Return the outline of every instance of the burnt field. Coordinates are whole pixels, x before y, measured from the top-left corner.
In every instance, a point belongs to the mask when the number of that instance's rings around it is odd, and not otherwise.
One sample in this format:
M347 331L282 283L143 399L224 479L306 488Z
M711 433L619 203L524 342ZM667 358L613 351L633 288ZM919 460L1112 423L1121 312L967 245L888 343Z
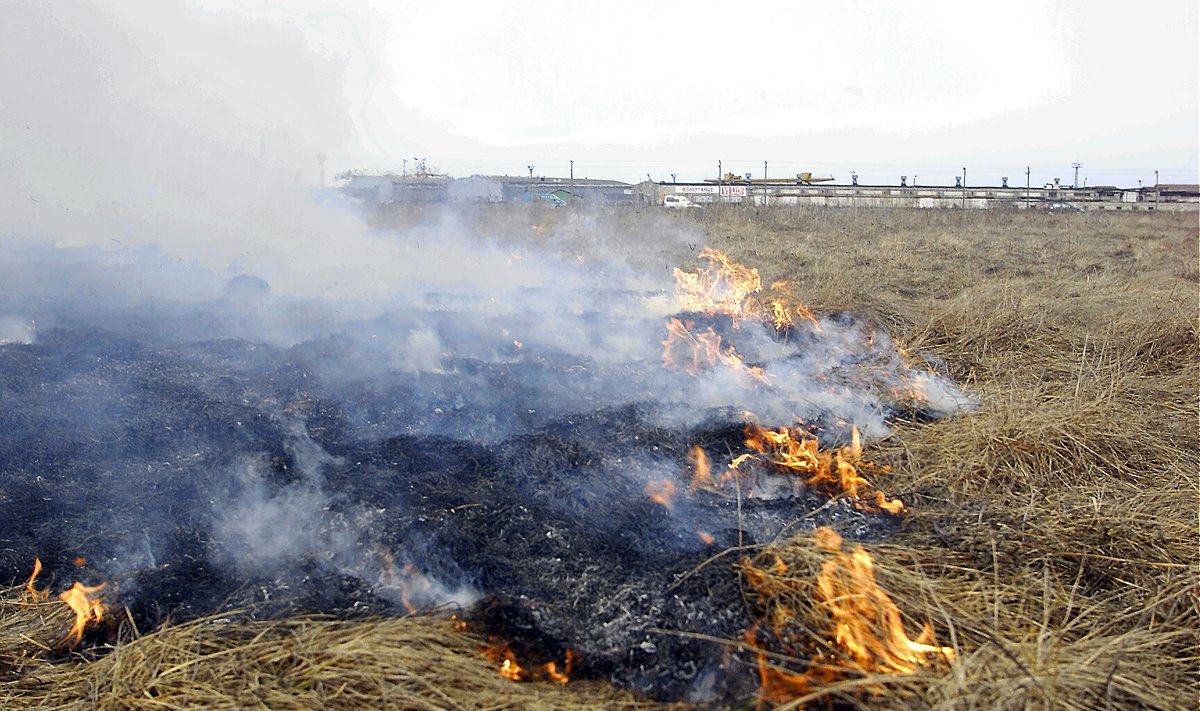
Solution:
M8 262L0 336L0 582L13 585L0 602L0 702L17 707L532 708L801 705L1004 708L1187 707L1198 693L1197 586L1198 232L1192 216L726 209L682 215L635 209L584 215L568 210L493 207L453 216L417 209L372 215L372 223L409 261L386 298L286 297L253 275L194 285L195 297L165 301L110 288L110 264L92 254L25 253ZM66 635L77 615L56 596L79 580L85 591L79 641ZM138 260L138 274L172 270L149 255Z

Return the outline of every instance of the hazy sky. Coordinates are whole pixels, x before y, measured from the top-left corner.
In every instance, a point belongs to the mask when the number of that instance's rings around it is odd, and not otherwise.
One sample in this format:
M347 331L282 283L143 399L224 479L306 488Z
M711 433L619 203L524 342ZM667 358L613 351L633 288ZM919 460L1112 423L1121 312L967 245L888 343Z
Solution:
M451 174L490 173L566 175L574 159L576 176L694 180L716 176L718 159L728 171L781 176L809 170L848 182L851 169L865 182L895 183L904 174L923 184L951 184L966 166L970 183L1024 183L1027 164L1035 185L1057 177L1070 181L1075 160L1088 184L1153 182L1156 168L1163 182L1198 182L1200 142L1199 16L1195 0L1171 0L1137 5L1126 2L824 2L400 2L340 3L311 0L198 0L193 4L111 2L81 11L40 12L43 27L21 29L93 62L120 57L145 75L141 84L87 85L88 97L67 104L110 118L115 97L133 122L146 110L181 133L192 132L285 162L306 182L318 180L318 153L327 154L327 174L346 168L396 169L418 157ZM0 72L39 71L5 65ZM51 72L62 59L46 56Z

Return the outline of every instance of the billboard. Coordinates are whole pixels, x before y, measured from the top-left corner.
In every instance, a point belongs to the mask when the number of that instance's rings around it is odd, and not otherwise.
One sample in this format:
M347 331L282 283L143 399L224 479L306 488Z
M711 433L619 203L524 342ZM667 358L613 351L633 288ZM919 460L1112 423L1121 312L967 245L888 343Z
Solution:
M723 185L719 187L720 196L725 197L745 197L747 194L747 190L746 186L736 185Z

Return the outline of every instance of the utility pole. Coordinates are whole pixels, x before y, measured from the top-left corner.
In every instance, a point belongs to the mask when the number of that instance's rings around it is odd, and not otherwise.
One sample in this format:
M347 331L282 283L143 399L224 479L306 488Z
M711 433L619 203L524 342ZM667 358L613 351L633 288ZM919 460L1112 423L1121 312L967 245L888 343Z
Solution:
M570 165L570 179L573 185L573 166L574 162L575 161L571 160L569 161Z
M763 180L766 182L768 177L767 170L768 166L768 162L764 160Z
M527 165L529 176L531 179L533 176L533 170L535 166L533 165Z
M1025 200L1026 210L1029 206L1030 194L1030 177L1031 171L1030 166L1027 166L1025 171L1026 177L1026 189Z
M967 171L966 167L962 167L962 206L965 210L966 206L966 187L967 183L966 178Z
M407 172L407 159L402 159L402 176L406 178Z
M316 157L320 167L320 180L319 184L321 188L325 187L325 165L326 155L323 153L318 153Z
M1158 205L1159 201L1160 190L1159 185L1159 172L1157 169L1154 171L1155 177L1155 209L1157 210Z
M718 177L717 182L719 187L723 178L722 165L722 161L718 159Z
M672 181L673 184L677 182L677 174L675 173L671 173Z
M1077 190L1078 186L1078 178L1079 170L1082 164L1078 162L1073 162L1072 166L1074 170L1074 176L1072 188Z

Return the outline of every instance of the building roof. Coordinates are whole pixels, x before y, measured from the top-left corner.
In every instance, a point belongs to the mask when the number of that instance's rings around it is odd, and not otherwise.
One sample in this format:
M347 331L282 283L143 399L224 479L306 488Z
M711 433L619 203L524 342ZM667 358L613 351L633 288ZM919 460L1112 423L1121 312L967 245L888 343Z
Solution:
M630 184L620 181L605 179L573 178L563 177L491 175L474 175L470 178L479 178L512 184L556 186L597 186L630 187Z

